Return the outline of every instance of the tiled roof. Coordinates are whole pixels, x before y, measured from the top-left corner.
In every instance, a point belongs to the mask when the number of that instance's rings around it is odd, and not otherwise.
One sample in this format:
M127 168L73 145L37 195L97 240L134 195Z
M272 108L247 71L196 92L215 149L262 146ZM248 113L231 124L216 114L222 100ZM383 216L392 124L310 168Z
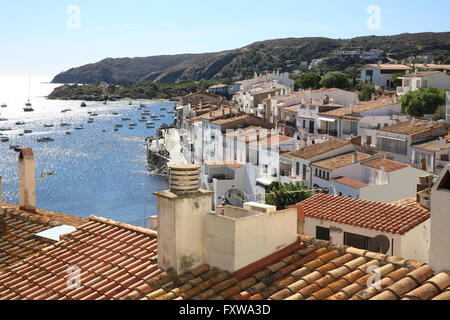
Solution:
M435 276L430 268L422 262L383 255L301 236L301 241L232 274L205 265L178 277L170 273L161 279L135 289L123 299L132 300L268 300L373 300L386 299L397 300L401 299L436 300L450 299L450 273L442 273ZM368 269L373 266L378 266L381 277L381 287L370 286L373 275Z
M249 146L253 147L264 146L269 146L276 145L293 140L293 138L279 134L277 135L272 135L269 137L258 142L259 141L254 141L249 144Z
M443 139L440 146L439 145L439 141L438 139L428 142L410 146L413 148L419 149L432 152L437 152L441 150L446 150L450 149L450 140L443 138Z
M375 64L370 64L366 66L374 67L381 70L396 70L403 71L410 70L413 68L411 67L406 65L400 64L383 64L379 65Z
M282 109L282 111L286 111L293 112L297 113L298 109L297 111L297 105L292 106L288 107Z
M231 168L238 168L245 167L245 165L237 162L235 161L207 161L206 164L208 166L227 166Z
M346 177L342 177L333 179L332 180L344 185L357 189L360 189L368 186L368 185L359 181L354 180Z
M412 207L398 206L376 202L355 199L347 197L339 197L323 194L319 194L300 203L307 217L325 220L388 233L402 235L431 218L431 213L427 210Z
M420 78L425 77L436 74L441 73L437 71L431 71L429 72L424 72L410 73L410 74L399 77L400 78Z
M0 271L21 260L41 251L51 244L43 239L34 236L38 233L65 224L73 226L84 219L67 216L60 214L41 210L37 210L38 213L28 213L17 209L16 206L5 204L4 214L0 216Z
M406 164L387 159L383 158L378 158L380 159L376 159L368 161L362 162L361 164L378 170L381 168L379 167L384 167L385 171L388 172L393 172L402 169L406 168L409 166Z
M128 294L137 288L155 282L163 285L162 279L171 274L160 271L157 266L157 238L156 233L146 229L138 228L100 218L91 217L89 222L77 228L75 232L63 236L62 240L53 245L46 248L38 255L31 256L4 270L0 275L0 300L91 300L118 299ZM72 290L68 286L68 271L69 267L78 267L81 275L79 288Z
M357 155L357 162L371 158L373 155L357 152L351 152L353 153L348 153L317 162L313 163L312 165L316 167L322 168L328 170L333 170L347 166L353 164L354 153L355 154Z
M390 101L371 101L369 102L362 102L357 105L354 106L354 109L353 113L356 114L363 112L369 111L398 104ZM342 117L347 117L352 116L351 112L350 111L350 107L343 107L345 108L340 108L326 112L321 113L319 114L323 116Z
M306 147L299 151L292 152L292 157L304 159L310 159L323 154L342 147L346 145L350 144L350 142L336 139L334 139L318 144L311 145Z
M392 133L409 135L413 135L431 130L428 126L431 121L425 120L413 120L404 122L380 129L381 132L387 132ZM444 123L440 123L432 120L432 128L434 129L440 127L444 127L447 125Z

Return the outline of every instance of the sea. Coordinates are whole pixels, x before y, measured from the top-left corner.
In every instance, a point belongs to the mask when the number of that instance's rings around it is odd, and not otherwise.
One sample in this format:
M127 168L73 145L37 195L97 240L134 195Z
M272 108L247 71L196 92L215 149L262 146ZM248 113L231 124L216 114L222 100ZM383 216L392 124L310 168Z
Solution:
M167 188L167 178L151 174L147 164L145 138L155 135L157 127L163 124L169 125L173 123L174 114L167 113L158 121L146 116L148 120L155 123L156 128L148 129L145 122L139 122L142 110L137 109L143 103L151 113L160 114L160 108L164 106L168 110L173 109L175 102L133 100L131 106L128 100L107 103L86 101L87 107L81 108L81 101L60 101L45 99L58 84L50 84L51 78L41 77L0 76L0 104L6 104L7 108L0 108L0 118L8 119L0 122L0 130L9 128L9 131L0 131L2 137L8 136L9 142L0 142L0 174L2 178L3 202L18 204L18 154L11 146L29 147L33 149L36 165L36 195L38 208L86 218L93 215L127 223L145 220L150 216L156 215L156 198L153 193ZM27 113L22 110L29 96L34 112ZM42 137L53 138L54 142L37 142ZM92 124L87 122L91 115L87 112L97 113ZM124 124L118 131L114 131L115 124ZM130 122L137 124L135 129L129 130ZM132 121L122 121L122 117L129 117ZM68 123L70 127L62 127L60 123ZM49 173L45 180L41 179L44 173ZM81 125L85 128L82 130L74 130ZM24 130L32 130L32 133L24 134ZM26 123L22 125L16 125L21 121ZM71 111L61 112L67 108ZM114 111L120 115L113 115Z

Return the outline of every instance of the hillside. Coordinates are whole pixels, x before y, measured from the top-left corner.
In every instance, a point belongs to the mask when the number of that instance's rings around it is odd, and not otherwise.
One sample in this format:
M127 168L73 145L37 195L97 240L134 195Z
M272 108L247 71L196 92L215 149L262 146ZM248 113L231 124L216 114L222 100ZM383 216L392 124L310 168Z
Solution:
M390 59L404 59L412 55L433 54L439 52L439 56L450 57L450 32L443 33L428 33L406 34L391 36L371 36L348 39L308 38L292 38L261 41L239 49L214 53L170 55L134 58L108 58L99 62L72 69L59 74L53 79L53 83L86 83L91 84L103 82L112 83L132 83L140 81L173 82L184 80L218 79L223 78L240 79L251 76L256 72L280 68L285 71L290 71L300 67L301 60L309 62L313 59L330 57L335 50L346 50L358 48L363 50L378 49L383 50ZM331 61L330 65L321 66L319 71L346 71L350 74L355 74L355 69L367 62L357 59L360 61L343 61L335 62Z

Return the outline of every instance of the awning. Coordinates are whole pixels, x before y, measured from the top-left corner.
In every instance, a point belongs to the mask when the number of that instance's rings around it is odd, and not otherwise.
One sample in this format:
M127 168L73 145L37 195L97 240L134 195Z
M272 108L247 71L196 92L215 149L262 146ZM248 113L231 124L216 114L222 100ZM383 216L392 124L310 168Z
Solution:
M336 122L336 119L329 118L319 117L318 120L330 122Z

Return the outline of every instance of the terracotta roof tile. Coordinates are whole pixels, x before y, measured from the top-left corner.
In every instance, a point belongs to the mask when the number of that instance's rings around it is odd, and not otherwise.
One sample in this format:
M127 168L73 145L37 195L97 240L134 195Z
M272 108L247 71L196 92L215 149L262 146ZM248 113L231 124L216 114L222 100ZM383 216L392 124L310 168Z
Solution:
M307 217L326 220L355 226L394 234L404 234L415 227L429 219L431 215L429 211L411 207L397 206L386 204L343 197L339 197L323 194L319 194L300 203ZM333 211L333 215L328 214Z

